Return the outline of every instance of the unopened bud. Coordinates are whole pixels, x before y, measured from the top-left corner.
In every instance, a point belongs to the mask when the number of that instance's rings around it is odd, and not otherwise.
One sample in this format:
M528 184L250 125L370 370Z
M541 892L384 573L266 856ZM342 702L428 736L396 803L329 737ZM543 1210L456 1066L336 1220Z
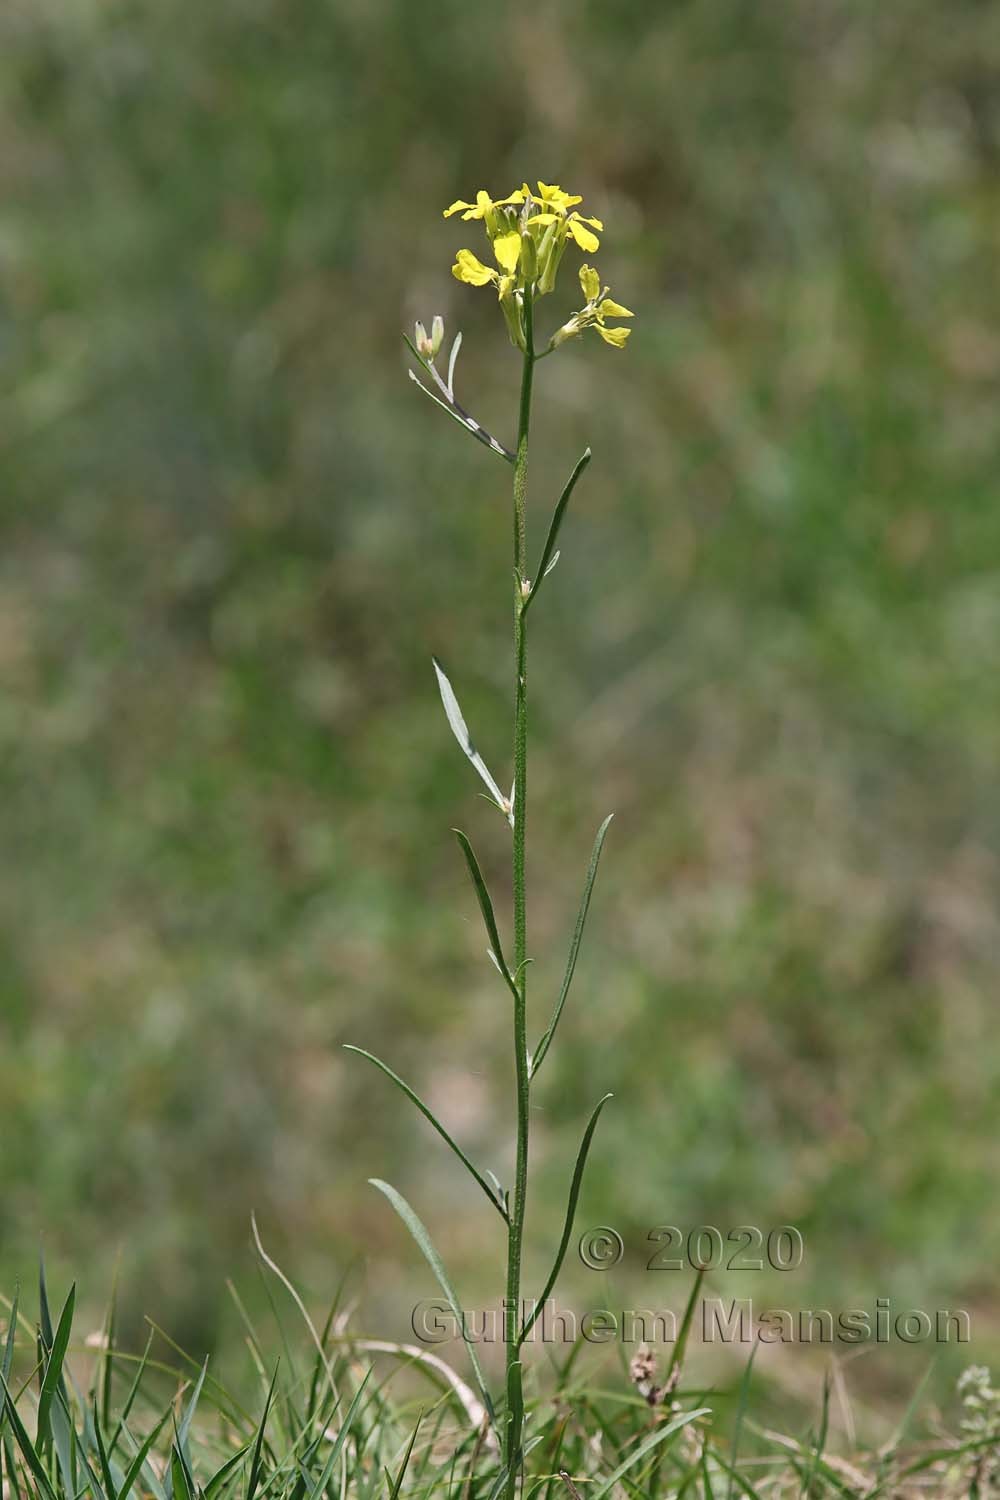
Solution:
M414 343L419 354L426 359L432 358L434 351L432 343L422 322L418 321L415 324L415 334Z
M536 279L538 265L537 250L533 236L529 230L523 230L521 238L521 250L520 263L525 283L530 284Z
M444 336L444 321L441 315L435 315L432 322L431 339L430 341L432 357L438 353L441 347Z

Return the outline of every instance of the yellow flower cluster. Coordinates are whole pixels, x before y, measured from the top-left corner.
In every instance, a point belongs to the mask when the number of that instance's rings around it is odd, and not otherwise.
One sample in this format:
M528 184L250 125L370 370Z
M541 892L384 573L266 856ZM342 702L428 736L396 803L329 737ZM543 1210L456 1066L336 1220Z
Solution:
M464 221L482 221L497 267L485 264L468 248L459 249L451 272L458 280L474 286L495 285L514 346L525 349L524 296L527 289L532 297L552 292L566 246L570 240L589 255L599 249L598 231L604 231L602 220L581 215L575 207L583 198L564 192L559 186L538 182L536 192L525 183L506 197L494 201L485 190L478 190L474 204L459 199L443 211L446 218L460 213ZM549 349L592 326L607 343L622 348L630 330L605 328L603 318L633 316L602 294L597 271L586 267L587 281L581 270L581 283L588 304L567 323L551 341Z

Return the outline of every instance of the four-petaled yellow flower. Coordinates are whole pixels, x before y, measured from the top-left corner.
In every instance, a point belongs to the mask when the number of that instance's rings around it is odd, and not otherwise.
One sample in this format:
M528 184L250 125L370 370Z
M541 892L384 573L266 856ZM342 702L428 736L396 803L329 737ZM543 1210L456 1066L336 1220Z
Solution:
M581 196L567 194L557 185L549 185L539 181L537 194L532 194L526 182L521 190L526 200L535 199L539 204L542 211L529 217L526 223L547 226L562 222L564 234L568 233L585 252L594 253L599 247L599 239L585 225L603 231L603 222L597 218L583 216L576 212L566 212L575 205L583 201Z
M554 335L550 346L554 348L592 327L604 341L612 347L623 348L631 332L629 328L607 328L604 323L607 317L622 318L635 316L630 310L607 296L608 287L602 287L598 270L588 265L583 265L579 272L581 289L586 300L584 308L572 316Z
M443 211L443 217L449 217L462 210L466 210L462 214L463 220L484 219L499 207L523 204L525 195L522 190L517 189L505 199L492 201L484 189L477 192L475 205L458 199Z

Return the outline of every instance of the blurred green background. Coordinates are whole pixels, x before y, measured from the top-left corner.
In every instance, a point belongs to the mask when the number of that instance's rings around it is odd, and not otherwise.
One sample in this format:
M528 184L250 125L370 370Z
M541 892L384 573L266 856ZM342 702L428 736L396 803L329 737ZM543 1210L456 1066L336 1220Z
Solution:
M235 1337L223 1281L253 1282L247 1223L319 1300L356 1261L364 1327L402 1338L412 1297L431 1294L414 1249L366 1177L391 1177L440 1235L470 1303L499 1285L494 1223L446 1154L344 1040L377 1050L431 1100L479 1159L509 1178L511 1122L506 1008L450 832L459 823L473 836L500 903L508 898L506 836L447 732L429 662L443 657L479 744L502 782L509 762L509 472L419 397L405 377L400 330L439 311L465 335L458 394L501 437L512 435L518 367L492 298L451 280L452 253L479 229L440 217L449 201L539 176L580 193L607 224L600 270L638 317L625 355L582 340L540 368L532 464L533 548L560 484L585 441L595 450L534 628L531 882L535 1033L549 1009L595 824L616 810L572 1006L537 1093L530 1265L543 1271L585 1112L612 1088L578 1222L617 1225L629 1252L611 1287L576 1265L564 1295L585 1305L679 1304L687 1278L642 1271L653 1224L798 1224L807 1244L801 1272L738 1280L740 1293L789 1305L966 1306L980 1357L998 1346L1000 1040L997 1027L1000 637L1000 289L1000 13L970 0L897 6L546 0L474 7L451 0L7 0L0 12L0 573L1 1284L30 1279L41 1239L57 1282L74 1273L96 1308L119 1256L130 1325L147 1312L195 1350ZM896 1348L867 1358L872 1383L912 1386L928 1352ZM545 321L573 307L575 251Z

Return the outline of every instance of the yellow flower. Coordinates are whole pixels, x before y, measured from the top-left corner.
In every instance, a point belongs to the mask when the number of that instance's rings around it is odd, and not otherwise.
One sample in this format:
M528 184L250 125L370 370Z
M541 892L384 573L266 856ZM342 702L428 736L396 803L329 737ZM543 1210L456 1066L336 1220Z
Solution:
M633 312L606 296L607 287L602 288L599 273L595 268L585 264L579 269L579 280L586 304L582 310L574 314L552 337L551 347L555 348L589 328L594 328L601 338L612 347L623 348L631 331L623 328L606 328L603 321L608 317L633 317Z
M568 214L556 212L546 212L534 215L527 220L528 225L537 224L550 225L562 221L566 232L572 237L580 248L588 253L593 253L599 248L600 242L596 235L584 226L589 225L603 231L603 222L597 218L582 216L575 212Z
M496 237L493 242L493 250L498 263L509 273L513 273L516 269L519 261L521 249L521 235L515 230Z
M482 286L492 282L499 285L501 281L512 284L513 274L516 270L520 256L521 238L517 231L499 236L491 243L497 263L506 274L502 279L497 271L485 265L468 249L459 250L451 273L459 280L475 286ZM510 290L509 286L500 292L502 296Z
M548 185L539 181L537 184L538 190L537 194L532 193L525 183L522 188L522 192L525 199L536 198L539 202L550 205L555 208L562 211L582 201L582 197L578 195L574 196L566 193L558 185Z
M565 230L585 252L592 253L599 248L599 240L586 225L603 231L603 222L596 218L583 216L576 212L566 212L574 205L582 202L582 196L566 194L558 185L549 185L538 181L538 194L530 194L526 183L522 189L525 196L539 203L542 211L527 219L528 224L552 225L562 221Z
M474 286L481 286L498 281L498 272L484 265L469 249L460 249L457 253L456 261L452 268L452 274L458 280Z
M458 199L442 212L444 217L449 217L463 209L462 220L485 219L490 217L498 207L514 204L519 205L524 202L524 192L518 188L506 198L499 200L491 200L487 192L481 189L477 192L475 205Z
M585 298L588 302L594 302L600 295L601 284L598 270L585 264L580 267L579 278L582 291Z

